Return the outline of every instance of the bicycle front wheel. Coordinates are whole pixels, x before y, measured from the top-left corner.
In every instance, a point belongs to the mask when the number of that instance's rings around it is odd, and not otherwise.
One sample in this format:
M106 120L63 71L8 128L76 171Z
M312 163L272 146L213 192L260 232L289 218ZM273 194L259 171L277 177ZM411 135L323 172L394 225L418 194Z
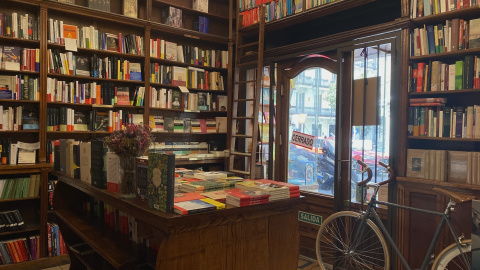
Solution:
M448 269L469 270L471 269L471 239L462 241L462 245L460 250L455 243L449 246L442 251L439 255L435 261L433 265L432 270L444 270ZM464 255L466 256L462 256L462 252Z
M316 249L317 259L322 270L337 269L345 270L358 269L367 269L384 270L389 269L389 255L385 239L376 225L370 220L363 224L363 232L358 235L356 240L354 239L362 221L360 213L356 213L351 211L344 211L333 214L323 222L318 232L316 242Z

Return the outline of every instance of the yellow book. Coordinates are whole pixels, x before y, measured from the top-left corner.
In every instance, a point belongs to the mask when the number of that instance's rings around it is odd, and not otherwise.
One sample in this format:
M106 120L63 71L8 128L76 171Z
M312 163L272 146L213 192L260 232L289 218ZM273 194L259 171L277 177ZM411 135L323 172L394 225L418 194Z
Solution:
M225 209L225 204L209 198L205 198L203 199L199 199L205 202L209 203L216 206L218 210L219 209Z

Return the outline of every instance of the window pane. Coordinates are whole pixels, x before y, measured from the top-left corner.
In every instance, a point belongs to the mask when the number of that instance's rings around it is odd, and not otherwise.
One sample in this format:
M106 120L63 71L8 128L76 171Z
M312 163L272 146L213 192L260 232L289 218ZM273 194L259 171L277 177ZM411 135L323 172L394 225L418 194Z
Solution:
M355 183L367 177L366 174L362 175L360 166L355 161L359 159L365 162L373 171L373 177L372 181L379 182L387 179L387 175L382 167L377 163L381 161L388 164L389 155L390 119L390 97L391 65L391 48L389 43L384 45L374 46L358 49L355 50L354 69L354 79L358 80L354 85L354 100L358 91L365 96L364 102L360 102L362 111L358 112L354 107L354 114L363 116L360 121L354 121L352 128L352 194L352 201L361 201L361 194ZM374 105L368 107L369 102Z
M324 194L333 195L334 175L335 124L336 86L336 75L324 69L318 68L311 68L305 70L296 77L291 80L290 92L289 123L289 149L288 182L300 185L301 189L320 193ZM290 142L293 130L314 136L314 147L312 150L299 146L295 145Z

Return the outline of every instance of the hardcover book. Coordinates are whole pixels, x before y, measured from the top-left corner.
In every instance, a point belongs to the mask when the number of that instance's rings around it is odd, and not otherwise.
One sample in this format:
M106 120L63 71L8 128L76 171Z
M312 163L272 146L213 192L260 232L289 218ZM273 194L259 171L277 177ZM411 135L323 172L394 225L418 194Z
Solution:
M208 7L209 1L207 0L193 0L192 7L195 10L203 12L208 13Z
M174 198L175 165L175 155L173 154L149 153L148 158L148 171L147 184L148 188L147 195L149 207L164 212L173 212Z
M75 111L74 114L74 130L77 131L89 131L88 126L89 128L88 121L88 112L80 111Z
M129 88L127 87L117 87L117 105L130 105L130 101L129 96L130 95Z
M119 43L118 34L106 33L106 44L107 50L112 51L119 52Z
M20 71L20 70L21 48L16 46L3 46L2 64L1 68L9 70L13 70Z
M163 9L162 10L162 23L165 24L176 27L181 28L182 28L183 24L182 19L182 10L170 6Z
M426 150L422 149L408 149L407 152L407 177L409 177L424 178L426 169L425 154Z
M142 71L141 65L140 63L136 63L130 62L129 67L130 80L141 81L142 81Z
M89 142L80 142L80 177L81 181L91 184L91 143Z
M81 56L76 56L75 61L75 75L84 76L90 76L90 61L89 57Z
M25 130L38 130L39 128L39 124L38 113L34 110L26 108L26 109L23 110L22 115L22 129Z
M148 207L148 201L147 197L148 185L147 178L148 180L148 159L143 157L137 157L136 160L136 170L137 192L137 201L143 206Z
M123 15L134 18L136 18L139 16L137 15L138 9L138 0L124 0L123 5Z

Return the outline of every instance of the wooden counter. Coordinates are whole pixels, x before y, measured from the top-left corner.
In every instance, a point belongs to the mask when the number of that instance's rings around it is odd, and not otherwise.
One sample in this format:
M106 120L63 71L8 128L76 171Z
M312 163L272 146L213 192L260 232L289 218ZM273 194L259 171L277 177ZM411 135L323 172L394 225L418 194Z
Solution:
M97 258L104 259L104 264L89 265L96 269L135 269L135 265L145 262L156 266L156 269L192 270L196 269L201 270L293 270L297 268L299 248L298 219L297 205L303 202L304 198L295 198L246 207L227 206L227 209L183 216L175 214L165 213L143 207L134 200L121 200L114 194L60 174L54 195L54 205L56 217L67 246L85 242L95 250ZM90 196L96 198L135 218L138 224L138 234L153 244L158 245L158 252L148 252L153 249L146 249L143 244L136 244L103 225L82 215L82 202ZM80 269L81 261L88 264L73 252L68 250L72 263L72 269Z

